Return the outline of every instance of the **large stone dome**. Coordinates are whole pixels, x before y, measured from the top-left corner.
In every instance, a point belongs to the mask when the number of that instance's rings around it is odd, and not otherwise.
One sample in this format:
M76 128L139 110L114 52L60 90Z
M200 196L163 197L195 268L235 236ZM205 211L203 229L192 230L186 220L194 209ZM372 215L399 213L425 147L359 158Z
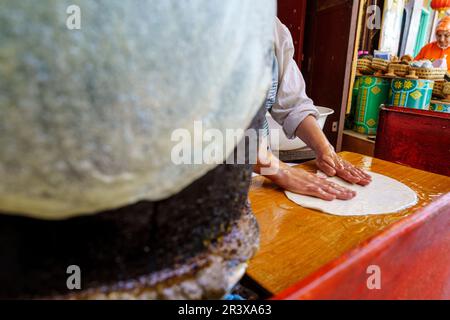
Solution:
M0 212L44 219L60 219L118 208L141 201L157 201L174 195L211 170L216 165L175 165L171 159L171 133L178 128L193 130L193 120L202 120L204 129L246 129L264 100L270 79L271 52L275 6L273 0L244 1L239 0L141 1L106 0L51 0L29 1L3 0L0 15ZM67 6L77 4L81 10L81 30L69 30L66 26ZM234 146L228 146L224 158L231 152Z

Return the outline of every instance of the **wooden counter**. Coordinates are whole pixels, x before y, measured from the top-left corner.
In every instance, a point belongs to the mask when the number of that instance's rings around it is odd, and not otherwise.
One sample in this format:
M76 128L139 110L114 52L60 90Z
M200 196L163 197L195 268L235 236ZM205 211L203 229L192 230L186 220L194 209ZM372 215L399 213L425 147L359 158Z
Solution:
M254 177L249 197L255 214L259 223L261 237L260 250L250 262L247 274L267 290L274 294L278 294L296 284L303 279L375 235L379 234L389 226L429 204L442 195L450 192L450 177L438 175L353 153L343 152L341 156L352 163L362 167L369 171L380 173L403 182L417 192L420 201L416 206L395 214L357 217L344 217L334 216L301 207L289 201L282 191L264 177ZM299 166L312 172L316 170L313 161Z

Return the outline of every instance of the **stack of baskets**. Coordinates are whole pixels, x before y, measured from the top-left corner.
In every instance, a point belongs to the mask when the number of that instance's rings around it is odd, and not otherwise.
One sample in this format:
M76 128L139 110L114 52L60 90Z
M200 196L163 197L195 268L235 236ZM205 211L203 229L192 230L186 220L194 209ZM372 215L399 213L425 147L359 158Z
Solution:
M400 59L394 56L391 61L379 58L373 58L369 55L357 60L357 68L360 73L364 75L372 75L375 71L377 72L376 76L386 74L387 77L406 77L430 80L444 80L447 70L442 68L434 68L415 66L410 65L413 59L411 56L405 55Z
M446 96L443 91L444 87L445 81L435 81L433 89L433 96L437 97L438 98L445 98Z
M411 67L411 70L415 71L417 76L421 79L434 80L443 80L445 77L447 70L448 69L436 68L427 68Z
M383 72L388 71L389 61L385 60L386 59L374 58L372 61L371 68L376 71L381 71Z
M445 96L449 96L450 94L450 82L446 82L443 84L443 88L442 91L444 95Z
M372 60L371 60L367 58L357 59L357 68L358 70L361 74L370 75L374 73L374 71L372 68Z
M390 63L388 69L393 72L396 76L403 77L404 77L409 74L410 68L411 68L409 64L401 63Z

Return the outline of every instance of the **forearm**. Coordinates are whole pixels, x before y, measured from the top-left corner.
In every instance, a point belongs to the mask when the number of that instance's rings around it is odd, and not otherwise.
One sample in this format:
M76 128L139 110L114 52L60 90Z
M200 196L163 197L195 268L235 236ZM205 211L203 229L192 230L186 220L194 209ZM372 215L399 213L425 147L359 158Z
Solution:
M301 123L298 127L296 131L296 136L300 138L303 141L318 154L324 153L328 151L332 147L325 135L317 123L316 119L312 116L307 116Z
M319 155L329 153L333 148L318 124L314 116L310 115L305 118L298 127L295 134ZM273 155L264 143L259 149L257 163L254 168L254 172L262 175L269 176L272 181L281 181L287 178L289 174L290 167L281 161Z
M287 165L281 161L269 150L265 152L258 152L257 164L254 167L254 172L260 174L269 178L274 182L278 184L285 183L289 175L289 171L291 168Z
M337 175L346 181L352 183L356 183L365 186L371 182L371 177L361 169L357 168L337 155L333 147L329 142L317 123L314 117L309 116L300 124L296 131L296 135L315 151L316 155L316 164L320 170L329 176L333 176Z
M336 199L347 200L352 198L355 196L355 192L321 178L320 178L313 174L301 169L291 167L281 161L269 151L260 153L259 154L258 161L254 171L266 177L280 187L291 192L307 195L320 198L329 201Z

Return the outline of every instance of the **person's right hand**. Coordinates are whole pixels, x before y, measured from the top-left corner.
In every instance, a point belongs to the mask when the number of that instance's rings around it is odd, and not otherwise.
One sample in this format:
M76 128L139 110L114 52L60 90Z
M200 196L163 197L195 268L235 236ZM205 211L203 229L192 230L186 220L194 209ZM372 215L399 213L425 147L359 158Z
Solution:
M268 176L273 182L286 190L294 193L316 197L324 200L331 201L336 199L345 200L350 200L356 196L356 192L308 172L302 169L290 167L286 165L282 165L279 174L272 176Z

